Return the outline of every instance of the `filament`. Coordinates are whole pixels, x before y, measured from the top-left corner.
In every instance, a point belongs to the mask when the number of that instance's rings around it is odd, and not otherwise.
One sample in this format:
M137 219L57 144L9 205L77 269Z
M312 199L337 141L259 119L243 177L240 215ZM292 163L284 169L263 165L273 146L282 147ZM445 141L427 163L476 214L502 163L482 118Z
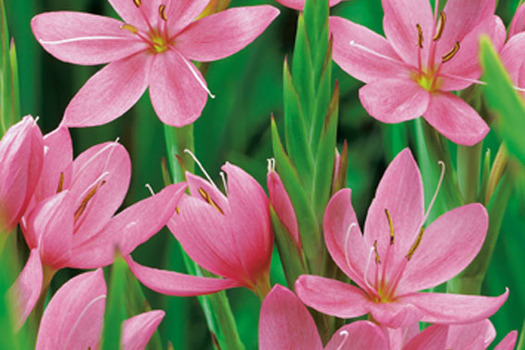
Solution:
M213 181L202 165L193 152L188 149L185 149L184 152L190 155L190 156L195 162L203 173L212 186L217 190L218 190L218 188Z

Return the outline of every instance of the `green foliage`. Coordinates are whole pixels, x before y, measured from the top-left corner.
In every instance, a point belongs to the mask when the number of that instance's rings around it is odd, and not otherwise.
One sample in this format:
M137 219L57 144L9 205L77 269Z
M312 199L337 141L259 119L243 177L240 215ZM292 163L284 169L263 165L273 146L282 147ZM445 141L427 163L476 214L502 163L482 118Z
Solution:
M110 350L119 349L120 347L122 324L127 317L126 308L126 301L124 297L127 293L127 275L129 271L126 263L119 253L117 253L111 271L111 276L108 291L108 295L106 303L106 310L104 318L104 325L102 339L102 350Z

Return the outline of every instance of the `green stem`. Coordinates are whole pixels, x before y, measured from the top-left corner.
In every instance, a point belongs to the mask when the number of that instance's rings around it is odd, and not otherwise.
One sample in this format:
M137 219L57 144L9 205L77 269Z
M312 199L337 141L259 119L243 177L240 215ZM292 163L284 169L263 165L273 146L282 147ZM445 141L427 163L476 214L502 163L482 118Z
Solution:
M0 232L0 256L2 256L6 242L9 236L9 234L8 233Z
M57 270L52 269L46 266L43 266L43 277L41 293L37 302L33 310L31 317L31 325L33 329L39 329L41 319L42 319L45 304L47 296L51 281Z
M457 162L457 168L458 186L464 203L472 203L477 201L478 197L481 163L481 153L483 142L481 142L473 146L466 146L458 145Z

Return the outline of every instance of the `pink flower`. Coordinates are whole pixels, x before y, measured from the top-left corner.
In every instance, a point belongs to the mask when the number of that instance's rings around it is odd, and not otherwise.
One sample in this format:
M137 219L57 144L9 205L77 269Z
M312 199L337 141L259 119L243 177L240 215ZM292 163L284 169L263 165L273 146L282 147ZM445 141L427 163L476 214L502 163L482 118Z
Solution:
M489 130L487 125L474 109L450 91L461 90L476 82L481 73L478 63L478 39L481 34L489 34L498 50L502 47L505 37L505 28L500 18L494 15L495 0L449 0L441 14L437 14L438 0L433 15L428 0L383 0L385 38L360 25L338 17L330 17L330 31L334 38L333 59L349 74L366 83L359 93L361 102L370 115L384 123L397 123L422 116L444 136L459 144L472 145L482 140Z
M56 271L64 267L83 268L103 267L112 263L116 247L123 254L128 254L160 230L172 216L186 186L182 184L168 186L159 193L133 205L114 216L117 209L121 206L129 185L131 170L129 155L123 146L114 142L97 145L82 153L73 162L71 143L69 132L63 127L44 137L45 152L43 169L31 209L23 218L23 230L26 241L31 251L30 257L15 286L19 302L20 320L21 324L32 310L40 295L44 280L47 285Z
M42 168L43 158L43 141L41 132L32 117L26 116L23 120L10 127L0 142L0 234L9 232L16 227L27 208L33 195L39 179Z
M509 40L505 45L501 52L501 58L515 86L521 89L521 94L525 99L525 61L523 57L523 52L525 52L525 4L523 4L517 9L509 29Z
M262 187L247 173L236 166L227 163L222 168L228 176L228 184L225 183L227 197L212 183L190 173L186 173L187 182L192 196L185 195L181 201L176 213L168 224L168 227L190 257L203 268L225 278L221 279L190 276L173 272L159 270L142 266L128 258L129 267L141 282L157 292L170 295L187 296L207 294L228 288L242 286L250 289L260 295L265 295L269 290L269 269L273 245L273 233L271 229L268 200Z
M80 350L91 349L97 349L99 345L103 326L107 290L103 273L100 268L95 271L84 273L71 279L58 290L49 303L43 315L38 333L36 345L36 350L76 349ZM157 310L141 314L126 320L123 324L121 343L123 350L144 349L166 313L163 311Z
M276 285L265 299L261 308L259 328L259 344L261 350L285 349L334 350L366 349L371 350L383 350L388 349L388 341L383 332L377 325L368 321L358 321L341 327L332 337L327 346L323 347L317 328L310 314L306 308L292 292L283 287Z
M299 11L303 11L305 4L305 0L277 0L277 2L278 2L285 6ZM329 0L329 6L332 7L344 0Z
M380 182L366 219L364 235L362 235L352 206L350 189L344 189L335 194L327 206L323 224L327 248L334 261L358 287L338 281L316 276L302 275L296 283L295 290L304 303L321 312L343 318L351 318L370 313L374 320L383 325L394 328L410 326L418 321L443 324L466 323L481 320L493 314L506 300L508 291L496 298L450 294L430 293L418 293L418 291L434 287L452 278L464 269L474 258L480 250L486 235L488 220L485 208L479 204L469 204L447 212L427 227L422 227L426 220L421 175L409 149L405 149L393 160Z
M156 113L164 123L175 126L182 126L193 122L199 117L205 105L209 91L201 74L191 61L214 61L231 55L242 49L260 35L278 14L278 10L270 6L259 6L235 8L194 21L205 8L210 0L108 0L123 21L84 13L66 12L55 12L40 14L32 19L32 29L37 39L46 50L58 59L75 64L96 65L111 62L88 81L72 100L66 109L63 124L70 127L81 127L105 124L119 117L133 106L149 86L151 100Z

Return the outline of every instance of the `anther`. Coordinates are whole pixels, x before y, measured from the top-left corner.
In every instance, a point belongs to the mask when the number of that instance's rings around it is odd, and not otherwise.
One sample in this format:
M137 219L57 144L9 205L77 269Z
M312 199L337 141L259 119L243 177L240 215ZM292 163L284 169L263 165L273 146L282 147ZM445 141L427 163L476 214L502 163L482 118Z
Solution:
M122 30L126 30L132 33L133 34L138 34L139 32L139 31L135 26L128 24L124 24L119 28Z
M159 14L161 18L165 21L167 21L167 17L165 12L166 8L166 5L165 4L161 4L159 7Z
M446 19L446 15L445 12L442 11L440 14L440 18L438 24L435 36L433 38L434 41L436 41L440 39L443 33L444 28Z
M386 214L389 225L390 233L390 245L394 244L394 229L392 219L390 214L388 210L389 209L385 209L385 214Z
M381 260L380 256L378 252L377 246L378 242L379 241L375 240L373 246L373 247L375 254L375 260L376 264L381 264Z
M64 173L62 172L61 171L60 176L59 182L57 188L57 192L55 193L59 193L62 192L63 188L64 180Z
M104 184L105 186L106 181L102 181L99 186L98 183L86 196L82 201L80 205L77 209L74 214L74 221L76 222L80 217L85 210L89 202L93 197L96 193L100 185L101 188Z
M450 60L456 55L460 48L460 43L458 42L456 42L453 48L448 53L443 56L442 57L442 63L444 63Z
M418 32L418 44L419 48L423 49L423 40L424 42L423 32L420 24L419 23L415 25L417 26L416 27Z
M224 213L223 211L211 197L208 192L201 188L199 188L198 191L202 198L206 201L213 207L218 210L221 214L225 214Z
M177 206L175 209L176 213L180 215L180 208Z
M137 8L139 8L141 5L141 0L133 0L134 3Z
M406 256L407 260L410 261L413 255L419 246L422 239L425 228L423 227L421 227L421 229L416 239L416 240L410 249L407 255Z

